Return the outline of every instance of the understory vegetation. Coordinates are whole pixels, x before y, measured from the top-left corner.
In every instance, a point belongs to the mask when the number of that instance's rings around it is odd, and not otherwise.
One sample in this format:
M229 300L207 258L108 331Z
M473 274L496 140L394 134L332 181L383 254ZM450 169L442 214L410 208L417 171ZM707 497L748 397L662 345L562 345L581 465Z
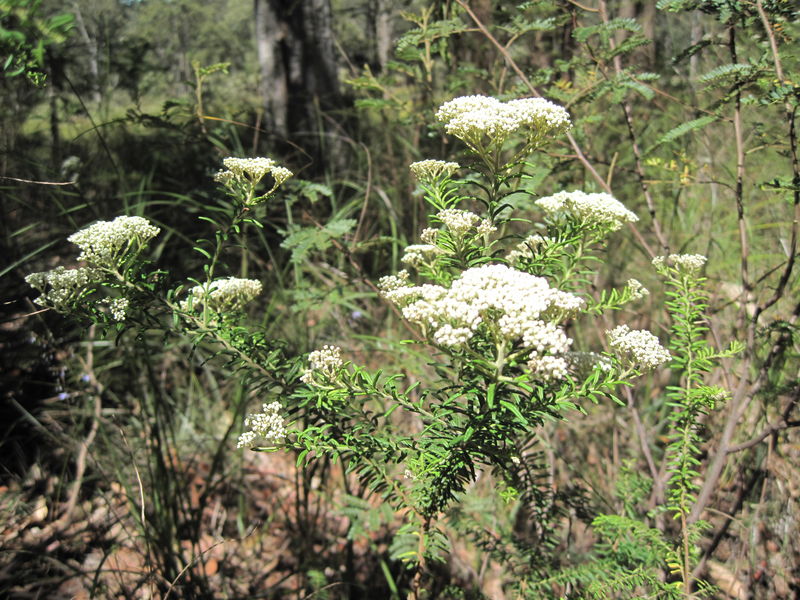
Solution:
M0 450L0 595L16 598L195 598L440 599L793 598L800 594L800 267L797 263L800 208L798 8L791 0L530 1L388 0L224 1L0 0L2 266Z

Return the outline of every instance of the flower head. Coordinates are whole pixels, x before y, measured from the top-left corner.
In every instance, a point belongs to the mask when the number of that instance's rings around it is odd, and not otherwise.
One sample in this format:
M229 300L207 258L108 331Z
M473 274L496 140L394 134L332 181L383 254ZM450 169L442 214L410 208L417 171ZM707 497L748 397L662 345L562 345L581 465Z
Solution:
M548 382L562 380L567 377L569 364L567 360L562 356L545 355L541 356L536 352L533 352L530 359L527 364L533 378Z
M435 244L437 240L438 236L439 230L434 228L426 228L421 232L420 237L421 241L425 244Z
M635 222L639 220L637 216L616 199L605 193L586 193L578 190L570 192L562 191L551 196L538 199L536 203L551 219L557 219L565 217L573 218L584 224L591 226L598 226L613 231L620 229L625 222Z
M281 405L276 401L269 404L263 404L261 413L248 414L245 420L245 427L250 429L241 434L238 440L237 448L247 447L250 448L255 447L260 440L268 444L278 444L282 443L286 436L286 432L284 420L280 415Z
M246 195L244 199L246 205L254 205L264 201L271 195L287 180L294 175L289 169L278 165L273 159L264 157L252 158L241 158L229 157L222 160L226 170L219 171L214 177L215 181L222 184L237 196L244 191ZM273 186L267 192L256 197L253 192L257 184L268 174L273 178Z
M69 269L62 267L57 267L50 271L33 273L25 277L26 282L42 294L34 300L38 305L49 306L60 311L68 310L76 302L80 299L89 286L102 280L102 273L99 269L84 267Z
M131 256L139 253L150 239L154 238L160 232L159 228L152 225L147 219L136 216L120 216L111 221L101 221L93 224L69 236L68 240L78 246L82 250L77 260L84 260L94 266L102 268L115 269L119 267L120 263Z
M410 165L410 169L415 177L422 183L430 184L451 176L457 171L460 166L458 163L429 159L415 162Z
M644 330L630 330L627 325L621 325L612 330L607 332L610 347L625 366L640 368L644 370L652 370L671 359L671 355L660 343L657 337L648 331Z
M444 123L447 133L454 135L476 150L484 146L487 142L501 145L511 134L520 131L526 138L529 145L542 139L547 135L566 131L571 125L568 113L564 108L542 98L530 98L514 100L505 103L492 97L476 95L470 96L458 97L443 104L436 113L436 118Z
M331 345L326 345L319 350L314 351L309 354L309 367L304 373L300 380L309 385L319 387L325 387L339 380L339 372L344 365L341 355L341 348Z
M480 221L480 217L472 212L464 210L450 208L439 211L436 216L455 237L462 237L473 227Z
M230 277L215 280L207 284L195 286L189 291L189 298L181 303L181 308L187 311L191 309L196 310L201 306L206 306L215 312L238 311L260 294L262 290L262 283L257 280Z
M479 330L492 337L519 344L541 354L566 352L571 342L562 329L554 321L583 306L583 301L574 295L551 288L546 280L502 265L495 264L471 268L463 272L449 287L430 285L413 286L393 281L382 289L383 296L400 307L404 317L430 334L435 343L455 347L466 344Z
M481 221L476 228L478 234L483 236L487 236L497 231L497 227L494 225L490 219L486 218Z
M403 256L400 261L413 267L415 267L442 252L440 248L431 244L414 244L405 248Z
M676 270L679 274L691 276L695 276L699 274L708 259L705 256L697 254L672 254L668 256L658 256L653 259L652 263L658 273L663 275L667 275L670 267Z
M535 252L553 242L551 237L534 234L527 237L512 250L507 254L506 258L510 264L516 264L521 258L533 258Z
M108 305L110 314L115 321L124 321L127 315L127 311L129 307L130 303L127 298L121 297L122 298L107 299L103 302Z
M632 278L627 281L626 286L629 290L631 295L631 300L639 300L650 294L649 290L642 285L637 279Z
M409 280L410 274L405 270L401 270L395 275L389 275L381 277L378 282L378 286L383 294L405 287L410 286Z

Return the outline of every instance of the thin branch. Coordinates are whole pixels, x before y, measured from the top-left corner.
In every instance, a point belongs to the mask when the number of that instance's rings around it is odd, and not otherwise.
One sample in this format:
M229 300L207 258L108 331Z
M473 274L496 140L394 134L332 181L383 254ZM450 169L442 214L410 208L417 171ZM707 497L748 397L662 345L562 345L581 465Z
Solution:
M543 97L536 87L535 87L510 55L508 51L491 33L464 0L455 0L469 14L481 32L499 51L507 63L532 93L535 97ZM592 177L605 192L612 194L612 190L605 180L588 160L572 134L567 131L566 136L577 158ZM651 258L657 256L639 231L632 223L628 223L629 228L640 244Z
M800 400L800 386L796 387L794 395L784 410L780 418L776 421L768 425L761 433L747 441L731 447L726 450L728 454L738 452L756 446L768 437L780 431L790 428L800 426L800 422L796 421L789 421L790 415Z
M741 367L742 377L730 403L731 408L716 450L706 470L705 479L689 518L690 523L695 522L700 516L716 490L719 479L725 466L731 445L731 441L737 425L746 408L767 379L770 369L777 359L784 353L788 346L789 334L785 332L773 345L767 357L763 362L753 383L748 386L746 375L752 360L751 356L746 356ZM795 306L792 316L787 320L791 326L800 319L800 301ZM751 321L748 329L753 329L755 324Z
M796 113L797 109L787 101L784 105L789 126L789 144L791 156L794 194L794 214L791 231L791 239L788 252L788 261L772 297L757 308L754 319L758 319L761 313L776 303L783 295L792 273L796 259L798 240L798 222L800 222L800 161L797 150ZM775 35L761 0L757 0L756 7L769 41L777 78L781 84L785 81L783 69Z
M759 435L752 439L727 449L728 454L734 453L745 450L757 445L770 436L780 431L790 428L800 426L800 421L794 421L788 422L782 419L779 420L779 421L769 424Z
M95 378L94 367L93 343L95 332L95 325L91 325L88 332L87 341L86 358L82 361L84 370L94 390L94 408L90 430L86 437L79 445L75 460L75 474L67 501L58 520L53 526L58 530L64 528L69 524L72 514L77 504L86 468L86 461L89 450L95 439L98 431L102 410L102 403L103 385Z
M642 156L633 122L632 109L629 102L626 100L620 103L624 114L629 138L635 161L635 168L651 219L655 235L664 253L668 255L670 251L669 245L663 233L656 213L654 201L651 194L642 160ZM599 13L604 24L608 25L609 21L606 0L599 0ZM613 64L616 75L621 75L623 71L620 54L615 54L613 58ZM616 43L613 37L609 37L609 45L612 51L616 48Z
M0 176L0 179L13 181L21 183L25 183L41 185L64 186L69 185L73 185L77 183L75 180L66 182L51 182L31 180L23 179L12 177L4 176Z

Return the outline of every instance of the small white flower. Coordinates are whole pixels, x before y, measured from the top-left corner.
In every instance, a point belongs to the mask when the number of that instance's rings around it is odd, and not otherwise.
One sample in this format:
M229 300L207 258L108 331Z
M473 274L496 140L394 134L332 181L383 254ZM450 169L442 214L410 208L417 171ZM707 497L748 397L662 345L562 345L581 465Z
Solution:
M26 282L42 294L33 301L42 306L49 306L60 311L68 310L81 296L91 284L102 280L102 273L99 269L84 267L73 269L66 269L62 267L58 267L50 271L33 273L25 277Z
M630 330L627 325L621 325L612 330L607 332L610 347L616 354L624 366L639 367L645 370L652 370L671 359L671 355L660 343L657 337L645 330Z
M468 342L472 335L472 330L466 327L454 327L449 324L445 324L436 331L433 336L434 341L440 345L452 347L458 347Z
M533 234L526 238L507 254L506 259L512 264L516 264L522 258L532 258L535 252L553 242L550 237Z
M381 277L378 282L378 287L383 295L401 288L409 286L409 273L405 270L401 270L395 275L389 275Z
M436 218L440 220L455 237L462 237L480 220L479 216L469 211L451 208L442 210L436 214Z
M476 229L479 235L486 236L491 234L497 231L497 227L488 218L482 220Z
M464 271L448 288L436 285L404 286L384 288L383 295L400 308L404 318L431 334L435 342L444 345L458 346L467 343L484 323L491 324L484 329L486 335L516 343L541 353L562 353L568 351L571 341L564 332L552 319L560 319L583 306L583 300L574 295L551 288L546 280L499 264L476 267Z
M670 266L681 274L692 276L696 276L703 268L707 260L705 256L697 254L671 254L668 256L658 256L653 259L652 263L658 273L667 276Z
M500 145L513 133L518 131L526 137L529 144L542 139L547 135L565 131L571 126L567 110L542 98L531 98L514 100L504 103L492 97L478 96L457 97L443 104L436 113L436 118L444 123L447 133L454 135L478 151L487 141Z
M344 363L341 357L341 348L331 345L325 345L321 349L314 351L309 354L309 367L301 377L301 381L312 386L324 386L337 381L339 376L339 372Z
M570 192L562 191L551 196L538 199L535 203L553 219L570 217L590 226L600 226L612 231L620 229L625 222L638 222L638 217L617 200L608 194L604 193L586 193L577 190Z
M101 221L87 227L69 236L68 240L78 246L82 250L77 260L84 260L94 266L103 268L116 269L122 261L132 253L136 254L141 251L146 243L160 232L160 228L153 226L147 219L140 217L120 216L111 221Z
M235 311L240 310L248 303L257 297L262 292L262 283L257 280L230 277L215 280L206 285L194 286L189 293L189 298L181 303L181 309L186 311L193 310L197 311L200 307L205 306L216 312Z
M452 176L460 167L459 163L428 159L430 160L416 161L410 165L410 169L416 178L422 183L434 183L440 179L446 178Z
M641 299L650 294L649 290L642 285L638 280L632 278L627 281L626 286L630 291L632 300L637 300Z
M113 299L106 299L105 303L109 305L109 311L113 319L117 321L124 321L126 317L129 306L129 300L126 298L117 298Z
M222 160L223 164L233 177L238 178L248 178L255 181L259 180L272 171L278 164L272 159L264 157L250 158L243 158L229 157Z
M276 401L269 404L263 404L261 413L248 414L245 420L245 427L250 429L241 434L238 440L237 448L247 447L251 448L256 446L260 441L270 445L277 445L285 440L286 432L284 420L280 414L281 408L280 403Z
M426 262L442 252L442 250L436 246L431 244L418 244L414 245L410 245L405 248L403 257L401 258L401 262L409 265L415 267L422 263Z
M243 185L254 186L258 183L268 174L274 179L272 188L260 196L252 197L247 200L248 204L257 204L262 202L275 192L284 182L293 176L292 171L279 165L272 159L264 157L250 158L243 158L229 157L222 160L226 170L220 171L214 176L214 180L234 192L238 192Z
M531 371L531 376L536 379L548 382L556 381L565 379L568 374L568 363L563 356L542 355L541 356L534 352L527 364L528 367Z
M420 238L423 243L428 244L435 244L438 237L439 230L432 228L425 228L421 233Z

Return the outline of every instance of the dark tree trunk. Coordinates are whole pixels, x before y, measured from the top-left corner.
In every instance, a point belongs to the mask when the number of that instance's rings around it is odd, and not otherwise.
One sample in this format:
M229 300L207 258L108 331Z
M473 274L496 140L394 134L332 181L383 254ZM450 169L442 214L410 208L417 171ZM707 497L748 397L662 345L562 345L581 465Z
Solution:
M325 126L320 117L320 111L329 111L342 107L343 99L340 91L338 69L332 25L331 0L255 0L255 21L260 77L260 88L267 126L273 139L286 139L298 144L313 157L319 158L324 135L320 135Z
M282 42L285 36L283 27L274 8L272 0L255 0L255 29L259 67L259 89L265 113L264 121L271 134L281 137L286 137L288 133L287 122L289 100L287 79L282 48Z
M376 18L376 41L377 59L381 69L384 69L391 58L393 43L392 16L390 2L387 0L378 0L378 6Z

